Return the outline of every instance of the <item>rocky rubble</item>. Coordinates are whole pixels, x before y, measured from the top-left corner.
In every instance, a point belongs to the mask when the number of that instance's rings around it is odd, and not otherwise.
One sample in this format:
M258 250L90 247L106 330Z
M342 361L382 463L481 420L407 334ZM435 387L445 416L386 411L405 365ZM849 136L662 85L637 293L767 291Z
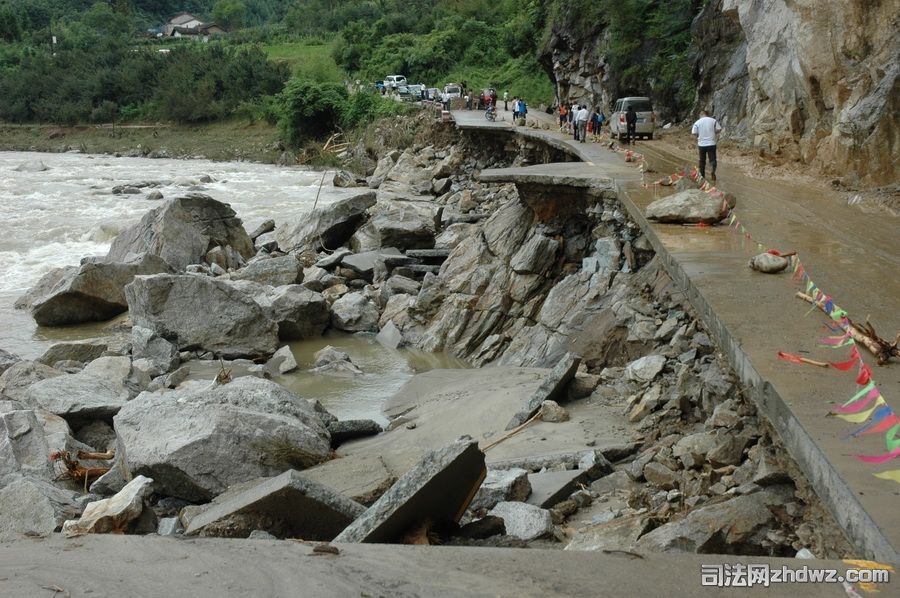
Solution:
M15 361L0 377L0 534L51 533L98 501L141 481L139 490L111 503L148 504L131 524L115 518L103 528L246 537L260 530L279 538L314 532L323 540L542 546L576 550L681 551L784 556L806 546L821 556L842 554L846 544L718 355L707 334L673 287L639 228L624 215L611 188L583 199L585 211L566 210L552 199L523 201L514 185L480 183L476 171L521 160L466 137L449 147L422 144L381 155L366 188L349 187L345 199L318 209L315 218L275 224L275 234L259 232L254 245L230 209L210 198L192 196L157 207L109 254L125 260L127 245L162 258L173 272L137 275L123 285L132 323L132 336L54 350L43 362ZM266 378L292 363L291 351L275 353L286 339L316 337L328 329L377 332L384 345L450 351L488 369L428 372L415 377L384 408L391 421L384 431L375 422L341 420ZM353 376L360 372L343 354L330 348L317 355L316 371ZM186 380L191 359L222 360L215 380ZM184 248L185 214L202 215ZM328 514L329 526L311 527L305 511ZM58 479L59 450L73 459L64 479ZM92 454L113 446L115 456Z

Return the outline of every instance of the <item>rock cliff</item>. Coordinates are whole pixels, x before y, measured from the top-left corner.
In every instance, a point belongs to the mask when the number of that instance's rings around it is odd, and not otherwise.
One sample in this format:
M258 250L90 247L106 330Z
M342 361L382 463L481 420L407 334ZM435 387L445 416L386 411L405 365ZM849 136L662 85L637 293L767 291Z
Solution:
M693 73L684 79L697 89L692 113L706 106L725 126L725 138L757 148L761 156L780 162L800 162L816 172L838 178L846 185L882 186L895 182L900 136L900 61L900 1L888 0L710 0L695 18L692 25ZM556 84L561 101L588 101L608 108L619 94L633 92L609 66L609 25L601 18L591 28L577 27L574 16L563 13L553 25L541 59ZM657 110L665 118L692 118L674 109L669 98L653 97ZM654 83L648 79L642 93L650 93ZM652 65L652 55L640 57Z

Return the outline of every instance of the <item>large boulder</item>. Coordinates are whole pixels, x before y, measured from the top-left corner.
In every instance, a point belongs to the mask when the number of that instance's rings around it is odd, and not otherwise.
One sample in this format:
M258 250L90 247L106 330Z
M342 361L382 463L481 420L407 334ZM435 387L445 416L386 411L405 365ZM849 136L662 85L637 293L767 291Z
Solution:
M435 246L435 235L433 215L429 215L411 206L398 205L386 212L375 215L358 231L350 241L355 251L365 251L371 248L366 244L352 242L359 237L370 238L375 247L394 247L402 250L411 249L429 249Z
M162 274L153 276L139 276L125 289L133 325L149 329L175 345L181 350L203 349L227 358L268 355L276 350L278 342L278 328L252 296L248 288L260 288L250 282L221 280L203 276Z
M43 427L34 411L29 409L19 409L0 414L0 480L12 472L30 476L51 478L50 453Z
M0 541L19 540L24 535L32 535L47 536L60 528L63 522L79 515L83 509L83 500L76 492L59 488L46 481L29 478L16 478L0 490Z
M379 312L377 306L362 292L347 293L332 304L332 324L334 328L349 332L378 332Z
M299 340L321 336L329 324L331 316L325 296L300 285L286 285L272 289L266 289L264 293L255 295L255 299L262 307L267 317L277 324L278 335L281 340Z
M344 244L363 221L367 209L376 203L375 193L371 191L362 191L350 188L350 194L342 199L318 208L296 221L284 223L276 229L276 240L281 251L296 252L311 248L317 250L325 248L333 249Z
M13 400L21 401L28 388L35 382L64 374L60 371L37 361L25 360L14 364L0 375L0 395Z
M135 395L135 383L131 378L132 371L130 357L102 357L90 363L79 373L52 377L34 383L24 392L23 401L31 407L39 407L68 419L77 420L97 419L112 416L131 398Z
M254 245L236 214L229 205L218 201L204 194L195 193L173 199L147 213L140 222L120 234L113 242L107 257L112 261L123 261L131 254L146 252L160 257L176 270L184 270L187 265L202 262L207 253L216 246L230 247L246 260L255 254Z
M676 194L654 201L645 208L645 215L649 219L665 223L694 223L714 224L726 218L730 208L727 203L721 197L696 189L689 189Z
M171 268L157 256L144 253L139 255L129 255L121 261L98 260L92 259L86 260L76 269L64 267L53 285L45 288L46 276L28 293L32 316L40 326L60 326L92 321L103 321L128 310L123 288L132 281L136 275L143 275L170 272Z
M0 374L4 373L8 369L15 364L21 361L20 357L14 354L4 350L0 348Z
M330 453L330 436L309 402L271 381L254 377L241 377L228 384L200 390L178 390L159 394L143 393L124 407L114 418L120 453L125 455L127 465L133 474L147 475L155 480L157 493L194 501L205 501L221 493L229 486L263 476L277 475L289 469L301 469L327 459Z
M293 254L278 257L259 259L249 264L243 268L231 274L230 278L234 280L247 280L274 287L303 283L303 268L298 259Z

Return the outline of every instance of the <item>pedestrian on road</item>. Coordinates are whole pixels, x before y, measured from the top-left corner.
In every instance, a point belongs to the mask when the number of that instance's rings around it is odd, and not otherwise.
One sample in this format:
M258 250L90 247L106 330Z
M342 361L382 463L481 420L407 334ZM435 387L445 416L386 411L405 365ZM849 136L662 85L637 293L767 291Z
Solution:
M586 142L586 132L589 116L589 112L586 105L581 105L576 117L577 126L576 135L576 139L582 143Z
M711 174L710 181L716 182L717 156L717 137L722 128L716 119L709 116L707 110L700 110L700 117L692 126L692 135L697 137L699 157L699 169L701 177L705 178L705 169L708 156L711 167Z
M567 122L568 114L568 109L565 103L561 103L559 107L559 119L560 131L562 132Z
M527 115L527 105L525 100L522 97L519 101L519 117L524 120Z
M633 106L629 106L626 112L625 119L626 117L626 143L633 145L636 140L636 129L637 115Z
M507 111L509 110L508 105L508 91L504 91L503 97L504 103L504 110Z
M472 100L471 96L467 93L466 92L465 99L466 110L471 110L472 108Z

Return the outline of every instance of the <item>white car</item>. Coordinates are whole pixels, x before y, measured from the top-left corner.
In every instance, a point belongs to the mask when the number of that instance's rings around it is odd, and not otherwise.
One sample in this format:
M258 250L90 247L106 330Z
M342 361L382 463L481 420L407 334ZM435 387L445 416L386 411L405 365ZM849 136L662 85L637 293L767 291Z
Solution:
M399 87L407 85L407 81L405 76L401 75L390 75L384 78L384 86L391 91L395 91Z
M443 98L446 99L454 99L462 97L462 91L460 86L455 84L449 84L444 87Z
M611 137L615 138L624 139L627 133L626 114L628 108L633 107L636 113L635 133L637 137L642 137L653 140L655 121L651 102L648 97L625 97L617 100L610 118L609 123Z

